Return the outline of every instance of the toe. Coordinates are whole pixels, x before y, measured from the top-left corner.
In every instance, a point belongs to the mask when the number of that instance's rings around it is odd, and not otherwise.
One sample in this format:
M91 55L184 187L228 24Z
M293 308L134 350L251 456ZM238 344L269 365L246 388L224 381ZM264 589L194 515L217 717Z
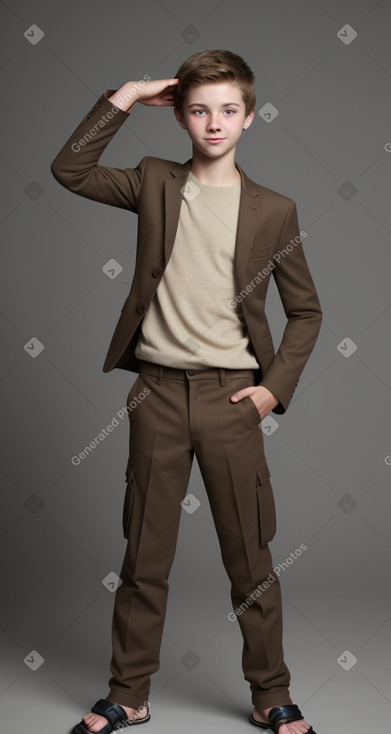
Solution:
M309 729L310 729L310 725L306 722L302 720L295 722L290 722L292 723L282 725L279 729L279 734L306 734Z
M96 721L96 716L92 714L89 714L91 715L87 716L83 719L85 723L89 726L93 725Z
M107 719L103 717L90 712L90 713L84 716L83 719L88 731L92 733L99 732L107 723Z

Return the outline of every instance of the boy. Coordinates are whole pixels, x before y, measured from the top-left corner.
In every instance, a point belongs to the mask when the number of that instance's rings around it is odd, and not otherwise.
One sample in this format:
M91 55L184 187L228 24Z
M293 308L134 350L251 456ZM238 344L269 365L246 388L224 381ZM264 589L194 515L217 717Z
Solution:
M206 51L194 54L182 64L174 79L127 82L118 91L106 89L51 164L52 175L64 186L79 195L138 213L137 255L132 285L110 344L102 371L122 368L139 373L127 396L130 425L129 454L123 510L123 536L128 539L113 611L110 690L75 727L73 733L99 732L108 734L116 727L148 722L150 675L159 668L159 654L167 601L169 572L174 558L180 515L195 453L210 501L224 565L231 582L232 605L236 610L252 594L253 601L238 618L244 641L242 662L245 679L250 683L254 708L250 715L251 724L283 734L315 733L289 696L290 673L283 660L281 595L268 544L276 532L275 505L259 422L271 411L284 414L318 336L323 312L303 253L294 200L251 181L234 159L241 131L249 128L255 113L255 76L242 58L226 50ZM176 119L192 140L192 158L183 164L146 155L135 168L118 169L97 165L104 149L138 102L150 106L173 105ZM288 321L276 355L264 310L267 286L273 273Z

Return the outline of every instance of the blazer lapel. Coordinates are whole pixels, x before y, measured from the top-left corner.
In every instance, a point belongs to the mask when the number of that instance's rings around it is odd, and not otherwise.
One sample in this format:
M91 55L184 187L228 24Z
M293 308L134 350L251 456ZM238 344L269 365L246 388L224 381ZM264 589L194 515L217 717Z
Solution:
M239 164L234 163L241 176L241 192L234 255L234 269L238 282L239 288L245 285L245 273L248 259L254 240L255 227L262 204L260 193L257 186L245 173ZM170 171L172 178L165 181L165 234L164 257L166 266L173 249L182 200L181 188L185 185L189 172L192 158L184 163L175 165Z

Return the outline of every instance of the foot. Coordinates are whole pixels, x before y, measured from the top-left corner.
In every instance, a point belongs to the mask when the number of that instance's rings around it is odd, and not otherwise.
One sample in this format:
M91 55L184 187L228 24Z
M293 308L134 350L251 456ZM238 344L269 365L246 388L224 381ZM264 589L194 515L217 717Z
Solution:
M312 727L303 719L301 719L296 722L292 722L288 724L284 724L280 726L278 730L278 734L304 734ZM254 707L252 714L255 720L261 723L269 724L268 713L274 706L258 710Z
M82 717L82 719L88 731L93 732L98 732L109 722L106 718L100 715L91 712ZM128 707L121 704L117 704L122 706L122 707L126 712L128 719L136 719L143 718L147 715L148 711L147 706L141 706L137 709Z

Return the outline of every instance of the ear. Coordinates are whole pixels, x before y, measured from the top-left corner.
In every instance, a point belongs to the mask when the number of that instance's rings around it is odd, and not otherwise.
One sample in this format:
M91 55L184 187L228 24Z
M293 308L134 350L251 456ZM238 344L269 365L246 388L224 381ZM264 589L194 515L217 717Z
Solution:
M243 125L243 130L248 128L251 124L253 120L255 113L255 109L253 109L245 119Z
M176 109L178 108L174 107L173 110L175 116L178 122L183 129L187 129L185 121L182 114Z

